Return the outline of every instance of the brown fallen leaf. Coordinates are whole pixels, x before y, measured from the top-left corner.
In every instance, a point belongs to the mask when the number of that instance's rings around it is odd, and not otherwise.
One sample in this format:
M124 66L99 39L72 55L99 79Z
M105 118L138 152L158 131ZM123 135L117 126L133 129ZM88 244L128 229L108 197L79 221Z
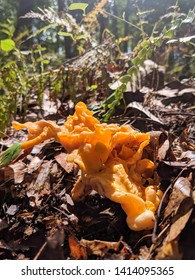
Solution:
M160 161L157 167L157 172L160 178L166 180L168 180L172 178L177 177L180 172L185 170L188 173L192 171L195 167L195 159L192 160L188 162L176 161Z
M160 119L150 112L150 110L144 107L138 102L134 101L134 102L129 103L126 108L131 108L135 109L139 111L148 117L154 122L162 125L165 125Z
M88 259L87 251L86 250L85 246L80 243L76 238L71 235L69 235L68 239L70 251L70 256L73 258L79 260L77 259L81 259L85 260Z
M183 214L184 214L189 211L188 207L190 206L191 209L193 202L193 200L191 196L191 188L192 190L191 184L188 179L183 177L179 177L176 181L173 187L172 193L171 193L169 201L164 213L164 219L165 219L170 216L175 217L179 212L179 215L182 215L181 211L179 211L179 208L182 207ZM186 206L186 209L183 207Z
M5 168L4 173L4 177L6 181L13 179L15 184L19 184L23 182L26 170L26 166L22 161L18 161L12 164L11 164Z
M19 209L19 206L17 205L13 205L15 204L12 205L7 209L6 214L12 216L14 216Z
M188 133L188 128L184 128L186 129L183 129L182 134L180 136L180 143L181 147L185 150L195 151L195 145L189 140Z
M67 162L67 159L66 161L68 154L64 153L61 153L55 156L55 158L56 160L67 173L71 173L74 169L75 165L73 162Z
M41 166L42 162L42 161L39 157L35 156L36 157L33 157L31 161L28 165L27 170L28 173L33 173L35 171Z
M49 182L49 176L51 169L52 161L48 161L44 162L41 166L41 168L37 178L34 184L34 186L38 189L42 188L47 184L45 183Z
M82 239L80 242L81 245L85 247L89 255L95 255L99 256L104 257L106 253L110 250L117 252L119 250L120 242L112 242L97 240L88 240Z
M182 255L179 251L178 242L180 235L184 229L191 215L193 209L194 203L192 196L192 187L190 182L187 178L179 177L176 181L173 187L169 200L167 207L165 209L161 226L162 231L159 233L159 237L163 237L162 245L155 250L158 252L156 259L181 259Z
M180 159L185 160L195 160L195 151L191 151L190 150L183 152L180 157Z
M178 211L182 213L177 213L177 214L174 218L172 222L172 224L170 228L169 233L166 239L168 243L176 239L181 233L185 227L191 215L193 208L193 204L192 199L188 200L185 201L180 209L180 211ZM184 209L185 208L187 209Z
M167 242L160 248L158 253L156 257L154 258L157 260L181 260L182 258L182 252L180 252L178 242L178 240L173 240L175 241Z

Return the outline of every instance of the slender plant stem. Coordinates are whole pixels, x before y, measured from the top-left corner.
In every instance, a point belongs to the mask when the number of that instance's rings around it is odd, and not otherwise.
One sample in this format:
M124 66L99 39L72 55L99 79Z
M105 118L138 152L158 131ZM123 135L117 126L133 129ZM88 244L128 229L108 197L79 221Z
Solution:
M106 11L103 12L109 16L113 17L118 20L122 21L128 24L138 30L148 38L149 37L147 33L141 28L134 24L128 21L123 18L121 18L117 16Z

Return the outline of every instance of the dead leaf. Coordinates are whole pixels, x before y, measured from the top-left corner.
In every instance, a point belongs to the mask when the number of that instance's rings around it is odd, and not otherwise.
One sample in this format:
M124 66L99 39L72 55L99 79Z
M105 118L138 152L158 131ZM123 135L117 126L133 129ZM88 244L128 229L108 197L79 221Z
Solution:
M91 254L103 257L109 250L114 250L112 251L117 252L119 248L120 242L112 242L97 240L88 240L82 239L80 242L80 244L84 246L86 249L89 255L91 255Z
M172 178L177 177L178 173L185 169L188 173L194 169L195 167L195 160L190 160L192 161L185 163L187 162L177 161L160 161L157 167L157 172L160 178L164 180L169 180Z
M11 216L14 216L18 210L19 208L19 206L17 205L12 205L7 209L6 214L7 214Z
M169 202L165 210L164 217L165 218L171 215L174 216L176 215L178 211L180 206L184 203L184 200L188 198L189 200L186 204L187 208L190 200L193 201L191 195L191 184L188 179L183 177L179 177L175 183L173 187L172 193L171 193L170 197ZM191 204L190 205L191 207ZM186 211L185 212L186 214Z
M88 257L87 252L85 246L80 243L76 238L71 235L70 235L68 239L69 244L70 252L71 257L78 260L79 259L81 259L86 260Z
M184 128L181 135L180 136L180 144L183 149L188 150L195 151L195 145L192 144L188 138L188 128Z
M184 152L183 152L180 157L180 159L195 160L195 151L191 151L189 150Z
M177 216L175 216L172 222L172 224L169 231L167 238L166 237L167 242L171 242L171 241L176 239L181 233L185 227L191 215L193 208L193 203L192 199L188 200L186 200L184 205L183 206L182 208L180 205L180 213L177 213ZM183 208L185 207L186 209Z
M60 164L60 165L67 173L71 173L73 170L75 166L75 164L71 162L68 162L66 161L68 154L64 153L61 153L55 156L56 161Z
M0 231L8 227L9 225L8 224L5 220L1 219L0 220Z
M144 107L139 103L135 101L130 103L129 103L126 108L129 109L127 108L132 108L136 109L147 116L148 117L153 121L162 125L165 125L161 120L151 113L148 109Z
M46 183L49 182L49 176L51 169L52 162L51 161L48 161L44 162L41 166L41 168L37 178L34 184L34 186L38 189L45 187Z
M162 247L158 249L158 253L156 257L154 258L157 260L181 260L182 258L182 254L179 249L178 241L176 240L175 240L171 242L166 242Z
M23 182L26 170L26 166L22 161L18 161L6 167L4 172L5 180L9 180L14 179L14 183L17 184L19 184Z
M27 226L24 231L24 235L25 233L28 237L29 236L33 233L34 229L30 226Z
M33 157L33 158L29 164L27 168L27 172L29 173L33 173L35 171L41 166L42 162L42 160L38 157L37 156Z

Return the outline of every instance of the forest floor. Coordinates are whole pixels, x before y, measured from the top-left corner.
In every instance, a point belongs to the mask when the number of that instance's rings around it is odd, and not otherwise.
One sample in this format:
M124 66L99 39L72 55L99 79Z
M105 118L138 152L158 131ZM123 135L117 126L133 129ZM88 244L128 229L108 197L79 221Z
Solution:
M195 211L194 207L195 197L194 179L195 157L195 128L194 124L195 114L194 110L195 90L194 79L182 82L175 80L165 84L158 90L153 90L145 87L137 92L135 102L133 93L126 93L126 99L130 100L123 115L116 114L109 122L127 123L139 130L151 132L151 144L156 162L156 167L164 195L163 199L156 214L156 222L153 230L136 232L129 229L126 223L126 216L119 204L115 203L93 191L81 202L73 202L71 195L71 190L79 174L78 168L75 164L65 162L66 152L60 144L52 140L48 140L28 151L22 152L18 158L8 166L0 169L0 259L130 259L195 259ZM42 117L53 120L61 124L65 121L65 117L57 111L52 114L50 109L58 106L50 100L45 92ZM26 131L14 131L10 128L6 137L0 141L1 151L15 143L25 141ZM24 121L36 121L38 116L36 104L26 112ZM66 115L73 112L74 108L67 107Z

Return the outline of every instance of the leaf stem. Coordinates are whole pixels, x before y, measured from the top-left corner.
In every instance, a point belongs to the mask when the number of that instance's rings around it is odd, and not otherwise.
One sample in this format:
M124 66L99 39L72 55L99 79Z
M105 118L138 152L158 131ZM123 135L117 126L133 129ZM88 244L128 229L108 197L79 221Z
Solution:
M104 13L108 15L109 16L111 16L118 20L122 21L128 24L138 30L144 35L148 38L149 38L148 34L141 28L131 22L128 21L123 18L121 18L104 10Z

